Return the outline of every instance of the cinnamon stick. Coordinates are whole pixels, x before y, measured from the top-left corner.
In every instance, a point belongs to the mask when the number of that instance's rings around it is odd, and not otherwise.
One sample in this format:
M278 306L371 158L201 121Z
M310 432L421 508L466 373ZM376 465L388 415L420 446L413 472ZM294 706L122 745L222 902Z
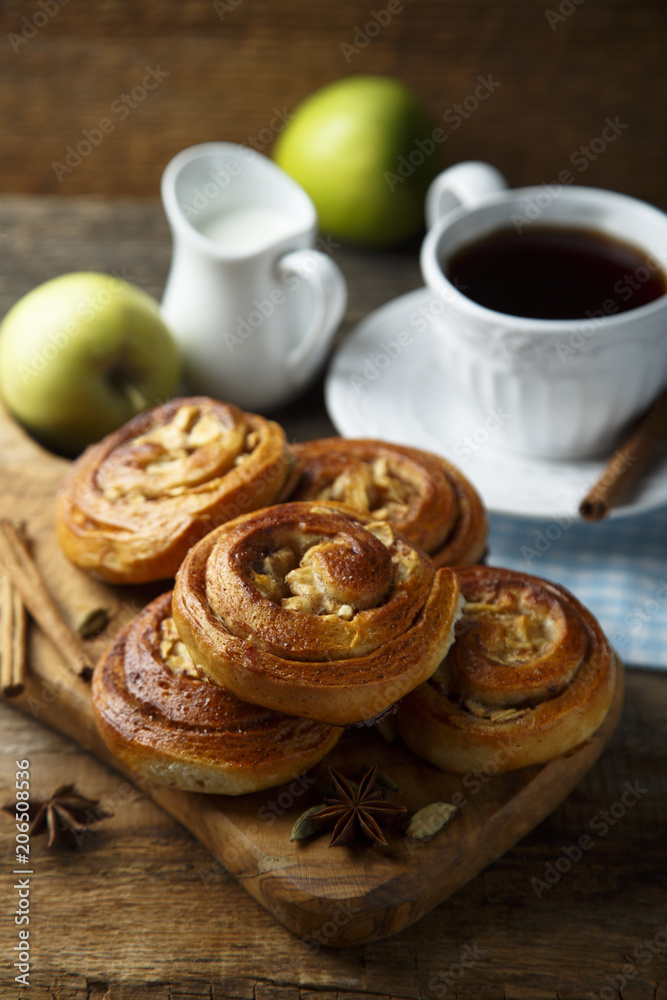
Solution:
M616 451L599 479L581 502L579 509L580 514L585 520L598 521L606 517L613 506L637 478L649 460L658 444L667 432L667 391L664 391L653 404L635 426L628 440Z
M0 519L0 566L20 595L27 609L59 652L68 668L78 676L87 679L92 675L93 664L79 638L64 621L44 582L24 540L9 519Z
M24 689L27 670L26 639L26 611L20 596L8 576L4 575L0 584L1 619L0 660L0 688L4 697L13 697L19 695Z

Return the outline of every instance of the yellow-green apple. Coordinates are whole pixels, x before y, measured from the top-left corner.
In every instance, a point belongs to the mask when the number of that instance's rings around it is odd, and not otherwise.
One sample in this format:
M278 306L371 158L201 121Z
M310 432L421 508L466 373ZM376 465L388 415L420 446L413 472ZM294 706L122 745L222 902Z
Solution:
M302 102L277 138L272 154L276 162L304 188L315 204L321 229L346 241L371 246L390 246L414 234L423 226L425 194L429 184L442 168L442 146L446 137L444 131L436 126L420 98L400 81L387 76L357 75L341 79L313 93Z
M9 411L42 443L71 456L126 422L140 410L170 397L176 391L180 372L178 349L161 317L157 301L136 286L114 276L93 272L77 272L59 276L33 289L11 308L0 326L0 391Z

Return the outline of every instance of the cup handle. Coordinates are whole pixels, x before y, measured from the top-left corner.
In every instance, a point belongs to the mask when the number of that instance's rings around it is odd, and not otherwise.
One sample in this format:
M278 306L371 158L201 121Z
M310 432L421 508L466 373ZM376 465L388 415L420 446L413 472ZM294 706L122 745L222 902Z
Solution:
M303 372L298 372L308 361L311 372L317 367L343 317L347 302L347 287L342 272L328 255L313 249L303 249L287 253L277 262L280 275L294 274L310 285L315 301L315 312L310 324L303 337L287 356L287 365L292 376L303 377Z
M481 161L466 161L455 165L439 174L432 182L426 194L425 211L427 227L431 228L437 221L453 210L462 206L471 207L486 197L506 190L508 186L506 181L497 169Z

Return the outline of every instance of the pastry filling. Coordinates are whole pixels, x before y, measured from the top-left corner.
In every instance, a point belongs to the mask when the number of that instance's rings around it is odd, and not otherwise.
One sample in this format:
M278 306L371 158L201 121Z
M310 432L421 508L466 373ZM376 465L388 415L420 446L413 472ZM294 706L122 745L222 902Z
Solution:
M327 485L318 490L317 498L321 500L332 500L370 512L379 520L399 520L407 514L412 501L417 495L415 488L409 483L399 477L391 468L387 458L381 455L372 462L355 461Z
M497 662L512 663L529 662L549 652L558 637L558 624L552 613L545 608L539 609L524 591L507 591L493 600L466 603L461 628L476 628L490 658Z
M177 631L173 618L167 617L160 622L159 644L160 656L167 670L175 677L179 678L183 677L191 679L200 680L191 658Z
M504 708L499 708L495 706L488 706L472 699L462 702L462 707L475 717L493 722L505 722L511 720L517 719L524 715L530 710L529 707L519 708L510 707Z
M98 481L103 497L107 500L134 503L157 498L181 496L199 485L224 474L232 468L243 463L258 445L260 436L256 431L249 432L243 422L232 421L226 426L216 414L192 405L184 405L178 409L170 421L155 427L120 447L107 458L98 475Z
M451 699L476 718L499 722L516 719L544 701L554 697L565 687L577 670L585 652L587 639L571 642L571 624L562 606L538 588L513 586L474 594L474 600L467 603L456 631L456 643L434 678L436 685L446 685Z
M406 558L399 561L395 556L388 560L384 572L379 572L377 580L364 579L364 586L360 588L355 585L353 572L345 572L354 568L350 563L350 550L342 541L329 539L311 541L299 552L289 547L282 547L263 559L261 566L253 574L254 585L261 595L286 609L316 615L334 615L345 620L351 620L358 611L377 606L381 602L394 579L405 579L420 561L417 553L409 549ZM387 522L379 521L366 525L366 529L387 549L391 549L396 538L393 530Z

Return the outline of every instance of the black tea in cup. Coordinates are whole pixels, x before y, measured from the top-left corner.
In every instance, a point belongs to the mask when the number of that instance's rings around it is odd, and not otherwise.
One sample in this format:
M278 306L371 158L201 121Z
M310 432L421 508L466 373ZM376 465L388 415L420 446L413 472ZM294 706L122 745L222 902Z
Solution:
M551 320L569 320L624 312L645 305L667 293L667 278L656 262L637 247L596 230L543 224L519 231L513 227L498 229L458 249L443 266L446 277L467 297L494 311L514 316Z

